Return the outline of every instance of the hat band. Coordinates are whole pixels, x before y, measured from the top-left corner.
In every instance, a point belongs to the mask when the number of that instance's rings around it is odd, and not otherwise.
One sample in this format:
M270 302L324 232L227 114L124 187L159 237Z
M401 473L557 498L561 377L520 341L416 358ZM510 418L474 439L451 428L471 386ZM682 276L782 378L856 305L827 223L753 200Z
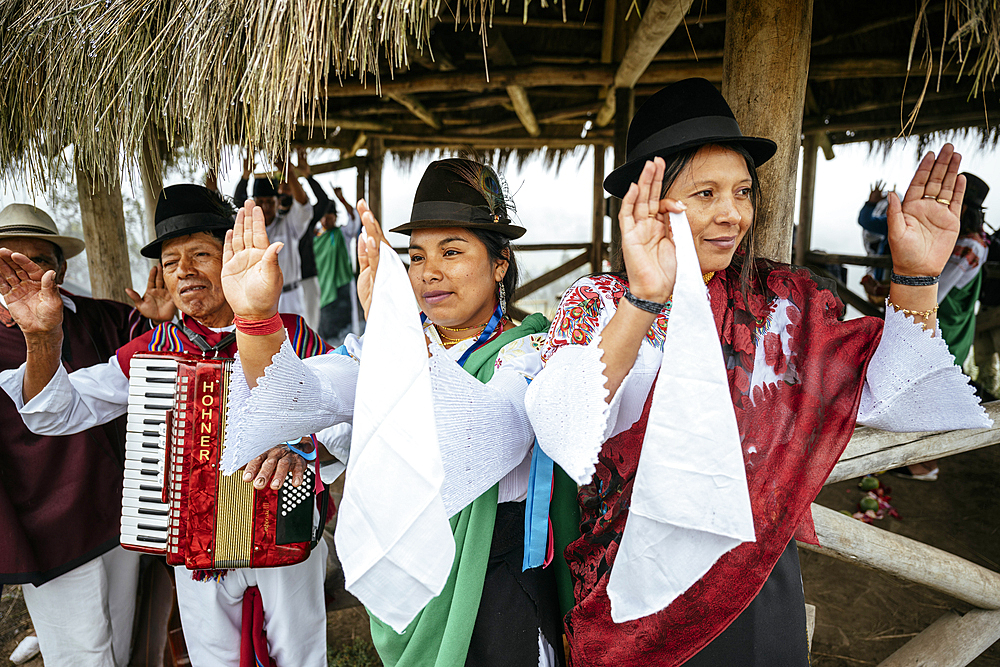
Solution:
M6 234L14 232L19 233L41 234L44 235L58 236L57 232L45 228L28 225L12 225L8 226L0 227L0 234Z
M649 154L665 148L670 148L701 139L724 137L730 137L735 140L744 138L737 122L734 118L723 116L706 116L681 121L656 132L647 137L628 152L627 159Z
M207 228L232 227L233 221L222 216L210 213L201 212L178 215L166 219L156 223L157 236L161 237L178 231L190 229L192 234Z
M486 224L509 224L511 220L505 215L492 215L486 208L448 201L426 201L413 204L410 222L415 222L427 220L442 220L453 221L457 223Z

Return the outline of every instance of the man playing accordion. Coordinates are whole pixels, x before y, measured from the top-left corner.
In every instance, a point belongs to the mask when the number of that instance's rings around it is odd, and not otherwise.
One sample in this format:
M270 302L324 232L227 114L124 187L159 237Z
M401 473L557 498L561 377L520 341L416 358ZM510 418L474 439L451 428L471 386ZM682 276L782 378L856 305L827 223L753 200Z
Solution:
M141 250L144 256L160 260L164 283L180 314L178 320L162 324L119 349L107 362L68 373L60 362L63 309L52 271L46 272L24 255L0 248L0 288L11 314L26 337L27 362L18 369L0 374L0 384L14 401L27 426L37 434L60 435L78 432L120 417L128 408L130 367L134 354L151 352L172 353L205 358L232 357L236 350L232 311L223 294L221 276L224 233L234 225L235 209L213 192L198 185L175 185L162 190L156 209L156 239ZM241 643L248 644L248 628L243 627L245 591L257 588L246 600L258 600L263 609L263 626L268 656L258 654L256 659L280 666L326 667L324 584L327 545L321 540L305 561L284 567L225 570L176 570L177 597L189 655L192 665L240 665ZM301 484L308 464L300 455L281 444L251 463L241 475L257 489L278 489L290 473L294 486ZM298 354L303 357L324 353L330 348L296 315L280 317Z

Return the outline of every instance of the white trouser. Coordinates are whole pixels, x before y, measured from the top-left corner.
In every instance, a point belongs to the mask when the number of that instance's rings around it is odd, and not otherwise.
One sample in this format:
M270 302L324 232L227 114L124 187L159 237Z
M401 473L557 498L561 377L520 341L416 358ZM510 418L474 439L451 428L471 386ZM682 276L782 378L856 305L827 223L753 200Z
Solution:
M322 539L306 561L292 566L255 569L251 568L228 571L222 581L193 581L190 569L175 567L175 579L182 626L192 667L239 667L243 594L247 587L258 586L264 611L264 627L270 654L279 667L327 667L326 618L323 586L328 548Z
M140 554L116 546L104 554L40 586L22 585L23 596L36 633L43 658L46 667L126 667L130 655Z
M303 316L308 326L315 331L319 330L320 307L320 289L317 276L306 278L301 281L301 285L303 305L304 312Z
M287 292L282 292L279 298L278 311L282 313L299 315L305 318L309 317L307 313L304 298L304 291L301 282L297 287Z

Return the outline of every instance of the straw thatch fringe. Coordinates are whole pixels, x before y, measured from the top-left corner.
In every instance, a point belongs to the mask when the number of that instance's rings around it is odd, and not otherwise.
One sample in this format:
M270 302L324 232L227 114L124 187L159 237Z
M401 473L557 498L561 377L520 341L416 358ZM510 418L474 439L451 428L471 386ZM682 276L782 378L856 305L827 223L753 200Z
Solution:
M226 146L244 146L277 157L287 152L293 137L324 137L328 88L350 76L377 86L380 78L406 68L414 50L429 51L430 29L437 21L472 27L485 37L493 12L511 8L507 0L93 0L0 0L0 101L7 123L0 137L0 173L23 169L28 179L42 184L48 167L72 143L79 166L98 177L124 162L138 161L145 137L158 137L169 150L182 146L206 165L217 166ZM1000 73L1000 11L995 0L946 0L945 35L931 35L919 1L913 52L939 53L945 43L962 64L960 77L972 77L972 94L980 94ZM533 151L507 151L502 158L522 160ZM555 157L557 165L564 151L545 151ZM530 1L523 1L525 19Z

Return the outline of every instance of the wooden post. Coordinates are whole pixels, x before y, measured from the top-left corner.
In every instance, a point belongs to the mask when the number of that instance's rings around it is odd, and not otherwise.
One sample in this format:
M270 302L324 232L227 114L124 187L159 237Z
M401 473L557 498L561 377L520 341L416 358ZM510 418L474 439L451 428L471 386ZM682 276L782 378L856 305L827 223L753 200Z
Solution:
M146 226L147 239L151 241L156 238L155 225L155 209L160 193L163 189L162 170L162 160L159 153L158 143L154 133L147 131L144 137L140 166L140 175L143 189L144 201L144 218Z
M367 199L367 160L361 162L357 165L356 190L356 200Z
M802 189L800 196L799 222L798 226L795 251L795 264L805 266L808 253L811 249L811 233L813 214L817 158L819 139L817 134L812 133L806 135L802 143L803 151Z
M382 217L381 206L381 198L382 190L381 186L384 157L384 146L382 138L376 138L369 139L368 152L368 196L367 200L369 207L376 219L381 221Z
M120 176L113 178L105 175L96 177L77 166L76 170L78 194L92 291L94 298L110 299L130 304L124 289L132 286L121 190Z
M634 88L621 88L614 91L616 98L616 113L614 119L614 164L615 168L624 164L626 160L628 126L634 111ZM611 241L609 253L612 272L624 270L624 266L621 254L621 235L618 219L621 203L620 199L612 197L610 210L611 224Z
M756 213L755 230L756 251L758 255L782 262L790 261L795 187L801 126L809 64L813 7L813 0L727 0L727 9L722 92L732 108L744 135L770 137L778 143L776 155L759 170L765 198Z
M950 610L887 658L877 667L912 667L916 665L953 665L957 667L968 665L1000 638L1000 611L972 610L962 615Z
M596 273L601 272L603 267L604 243L605 196L603 185L605 166L605 147L601 145L594 145L593 209L592 236L591 263L591 272Z

